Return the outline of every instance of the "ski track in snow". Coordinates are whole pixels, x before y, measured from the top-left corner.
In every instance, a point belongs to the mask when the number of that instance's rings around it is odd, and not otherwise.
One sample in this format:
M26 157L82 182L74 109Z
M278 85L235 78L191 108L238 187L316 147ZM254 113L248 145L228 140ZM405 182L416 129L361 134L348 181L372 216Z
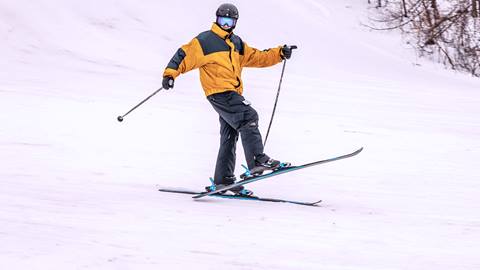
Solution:
M218 143L218 117L203 96L196 71L178 78L174 91L162 91L119 124L115 119L160 86L162 69L178 47L209 27L218 1L184 1L164 3L160 1L83 1L0 1L0 68L0 123L0 269L331 269L335 270L446 269L451 270L480 269L480 191L478 159L480 153L479 80L444 70L441 66L417 58L396 33L371 32L361 26L366 20L367 4L349 0L329 1L262 1L237 3L241 13L237 33L249 44L262 49L279 44L297 44L299 48L288 62L277 113L266 150L271 156L299 164L346 153L364 145L364 151L356 157L260 181L250 186L259 196L306 201L324 200L318 208L284 204L210 198L194 202L188 195L159 193L158 186L202 190L213 171ZM245 94L260 114L262 131L266 132L281 68L279 64L271 69L244 69ZM239 143L237 173L241 173L242 149ZM182 18L163 10L185 10ZM265 10L274 15L266 19Z

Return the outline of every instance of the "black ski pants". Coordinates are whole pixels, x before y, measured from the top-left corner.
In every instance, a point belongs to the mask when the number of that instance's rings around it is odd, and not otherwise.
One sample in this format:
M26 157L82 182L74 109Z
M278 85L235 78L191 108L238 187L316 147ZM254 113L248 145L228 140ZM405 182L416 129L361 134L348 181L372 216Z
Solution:
M251 169L255 166L255 157L263 154L264 148L261 135L258 126L258 114L243 97L236 92L231 91L215 94L206 97L219 115L220 127L220 146L215 169L214 180L215 184L230 184L234 175L236 156L236 144L240 134L248 167Z

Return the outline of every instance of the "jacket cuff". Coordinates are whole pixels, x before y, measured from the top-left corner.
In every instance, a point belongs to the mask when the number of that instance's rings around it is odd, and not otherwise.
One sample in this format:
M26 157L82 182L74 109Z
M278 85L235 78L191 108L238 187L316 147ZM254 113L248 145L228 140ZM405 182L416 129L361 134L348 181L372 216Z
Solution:
M283 46L281 45L277 47L279 49L279 53L281 60L285 60L285 56L283 55L283 51L282 50Z
M174 78L174 80L177 76L178 78L179 73L178 71L170 68L166 68L163 74L163 77L169 77L167 76Z

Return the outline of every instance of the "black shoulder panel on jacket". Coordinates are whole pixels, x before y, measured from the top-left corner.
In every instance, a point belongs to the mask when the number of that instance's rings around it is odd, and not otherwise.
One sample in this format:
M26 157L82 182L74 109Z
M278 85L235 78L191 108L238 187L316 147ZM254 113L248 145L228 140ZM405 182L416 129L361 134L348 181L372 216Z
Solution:
M226 42L221 38L213 32L210 30L202 33L197 36L197 38L202 48L203 52L205 56L214 53L224 51L230 51L230 48Z
M179 66L185 57L186 55L185 51L181 48L177 50L177 51L170 61L167 66L167 68L172 68L170 69L178 70Z
M244 45L242 39L238 36L233 34L230 39L233 43L235 47L235 50L239 52L240 55L244 55Z

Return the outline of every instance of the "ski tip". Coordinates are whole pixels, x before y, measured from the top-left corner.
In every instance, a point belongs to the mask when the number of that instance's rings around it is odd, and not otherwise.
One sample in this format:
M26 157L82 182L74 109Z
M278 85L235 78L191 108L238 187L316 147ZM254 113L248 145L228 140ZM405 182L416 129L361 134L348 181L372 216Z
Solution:
M352 155L356 155L363 151L364 147L362 147L358 149L352 153Z
M319 204L323 201L321 200L318 201L310 204L313 206L319 206Z

